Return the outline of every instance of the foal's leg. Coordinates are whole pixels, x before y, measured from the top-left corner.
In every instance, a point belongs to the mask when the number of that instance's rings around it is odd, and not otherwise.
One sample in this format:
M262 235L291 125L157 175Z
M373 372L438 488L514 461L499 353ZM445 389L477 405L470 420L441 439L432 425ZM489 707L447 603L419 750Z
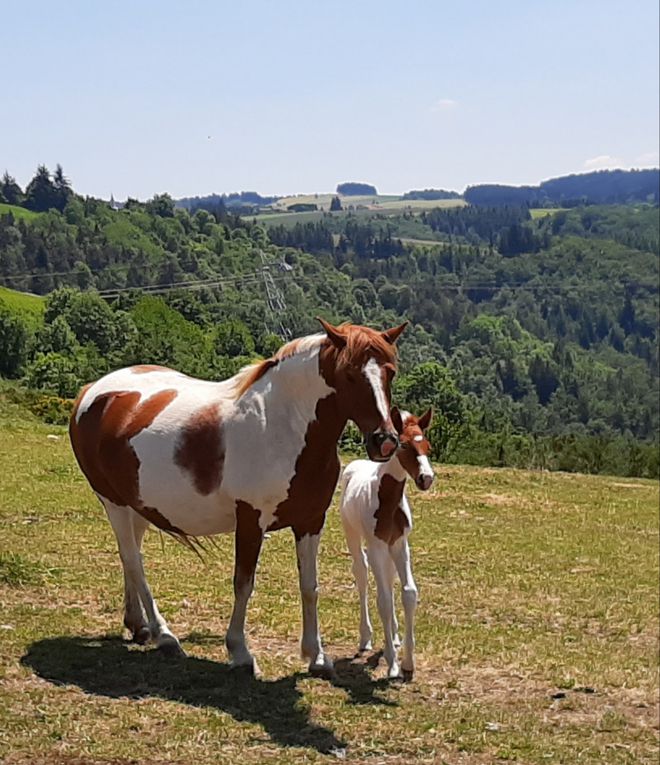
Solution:
M401 643L399 635L399 626L396 614L396 609L394 593L394 587L392 590L392 624L393 642L395 647L398 648L401 646Z
M383 654L388 666L388 677L393 678L398 677L400 673L397 657L397 652L394 644L393 621L394 616L393 597L393 588L395 573L394 565L390 554L388 545L380 540L374 539L368 545L368 558L376 580L377 590L377 604L384 631L384 645Z
M166 622L159 611L146 580L140 547L148 522L131 508L118 506L104 499L103 503L116 536L124 574L125 592L125 624L133 632L134 638L139 642L145 642L150 637L155 640L159 648L169 655L184 655L176 637L172 634ZM144 620L144 613L148 621L148 628Z
M368 563L366 553L362 547L361 534L342 515L342 519L347 545L353 560L352 569L359 595L360 608L359 645L359 651L366 651L371 650L373 632L368 609Z
M413 577L410 550L406 535L403 535L390 549L402 586L402 600L405 617L405 636L403 646L403 658L401 663L404 675L408 679L412 678L415 667L414 657L415 641L414 633L415 615L418 597L418 591Z
M309 660L309 673L320 675L330 675L333 671L333 664L331 659L324 654L319 631L317 606L318 602L317 559L320 538L320 534L305 534L300 537L296 534L296 547L302 605L303 632L301 642L301 652L303 657Z
M232 667L249 667L256 676L259 672L258 666L247 646L245 636L245 625L247 604L253 591L256 567L263 539L263 531L259 524L259 512L246 503L238 502L236 513L234 593L234 605L225 641Z

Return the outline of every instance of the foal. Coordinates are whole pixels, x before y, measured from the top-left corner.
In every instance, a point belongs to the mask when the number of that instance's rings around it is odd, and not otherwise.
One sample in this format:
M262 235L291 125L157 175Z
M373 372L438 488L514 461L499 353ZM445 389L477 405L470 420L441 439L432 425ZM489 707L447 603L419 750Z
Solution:
M396 573L402 584L402 600L405 616L405 636L401 666L405 678L411 679L414 671L414 618L417 601L417 589L413 578L408 536L412 528L412 518L409 504L404 490L407 476L411 476L420 490L427 491L432 484L434 476L428 457L430 445L424 433L432 423L432 408L419 418L393 407L390 418L400 435L400 445L390 462L378 464L364 460L353 461L345 469L343 475L343 491L340 510L348 547L353 559L353 570L360 597L360 651L371 649L372 629L368 610L367 593L369 564L373 570L377 586L377 605L383 625L385 638L384 655L388 665L388 676L393 679L401 674L397 659L398 629L394 606L393 586ZM366 552L362 545L362 539L366 545Z

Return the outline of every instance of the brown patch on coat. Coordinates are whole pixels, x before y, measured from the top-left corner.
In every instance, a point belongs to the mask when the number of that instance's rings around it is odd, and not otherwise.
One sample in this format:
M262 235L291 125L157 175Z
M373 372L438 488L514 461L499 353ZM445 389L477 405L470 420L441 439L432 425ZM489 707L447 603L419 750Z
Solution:
M189 474L196 489L202 496L207 496L219 487L222 479L225 456L224 444L220 425L219 404L213 403L196 411L184 425L176 446L174 461Z
M130 367L130 371L135 374L144 374L152 372L167 371L174 371L169 368L158 365L142 364Z
M389 474L385 474L382 478L378 494L379 504L374 516L376 520L374 535L389 545L394 544L403 534L408 525L408 521L400 505L402 499L405 481L398 481Z
M234 586L239 589L253 580L263 539L263 532L259 523L260 512L247 502L238 499L236 506L235 558Z
M337 452L337 443L346 421L338 414L336 396L332 394L317 403L314 420L308 426L305 438L305 444L296 462L294 474L289 487L287 498L279 504L275 512L275 519L269 528L272 530L291 527L298 540L307 534L317 535L323 527L326 513L338 480L340 469L340 464Z
M74 453L81 469L95 492L117 505L131 507L157 527L167 532L185 538L184 532L171 524L156 508L144 506L140 497L139 486L139 460L130 443L132 439L151 424L155 419L177 396L177 391L171 389L160 391L140 403L140 393L136 391L118 391L99 394L77 422L76 417L81 400L89 385L81 393L74 406L69 427L70 437Z

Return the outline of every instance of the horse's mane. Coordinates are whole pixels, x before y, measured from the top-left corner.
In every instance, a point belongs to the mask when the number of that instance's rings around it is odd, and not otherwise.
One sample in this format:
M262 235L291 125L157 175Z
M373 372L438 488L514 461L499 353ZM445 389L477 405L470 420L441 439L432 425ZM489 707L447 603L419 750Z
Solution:
M337 369L349 365L362 366L370 354L380 357L383 363L396 363L397 357L396 346L392 344L378 331L362 326L345 323L338 328L346 338L346 346L337 353L336 363ZM240 370L234 379L234 395L237 400L270 370L284 360L309 351L320 346L327 337L323 332L292 340L285 344L270 358L249 365Z
M234 378L234 395L237 400L272 368L278 365L282 361L321 345L325 335L320 333L300 338L297 338L285 344L270 358L250 364L240 370Z

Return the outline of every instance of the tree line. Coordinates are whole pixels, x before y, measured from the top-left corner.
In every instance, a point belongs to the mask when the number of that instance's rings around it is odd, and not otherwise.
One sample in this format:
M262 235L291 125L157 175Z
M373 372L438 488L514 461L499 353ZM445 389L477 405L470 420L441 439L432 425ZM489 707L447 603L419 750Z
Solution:
M48 396L67 398L83 383L116 366L137 362L165 363L196 375L220 380L254 357L270 355L280 342L274 332L280 320L297 336L318 330L313 316L384 326L408 318L412 325L402 338L398 402L413 409L432 401L443 411L432 438L437 457L445 460L657 475L658 387L657 319L658 315L657 208L650 206L579 207L532 219L526 207L437 209L420 214L360 217L342 212L313 223L268 229L232 214L182 210L165 194L143 203L132 200L119 212L103 201L71 194L63 208L21 216L13 206L0 215L0 285L47 295L45 314L32 323L0 301L0 374ZM285 297L286 310L273 317L259 278L263 253L273 265L269 266ZM145 296L140 288L257 274L250 282L171 290L161 297ZM534 236L512 248L507 239L517 226ZM400 240L414 231L438 245L405 245ZM108 302L94 289L127 290ZM347 447L356 440L349 429L343 441Z

